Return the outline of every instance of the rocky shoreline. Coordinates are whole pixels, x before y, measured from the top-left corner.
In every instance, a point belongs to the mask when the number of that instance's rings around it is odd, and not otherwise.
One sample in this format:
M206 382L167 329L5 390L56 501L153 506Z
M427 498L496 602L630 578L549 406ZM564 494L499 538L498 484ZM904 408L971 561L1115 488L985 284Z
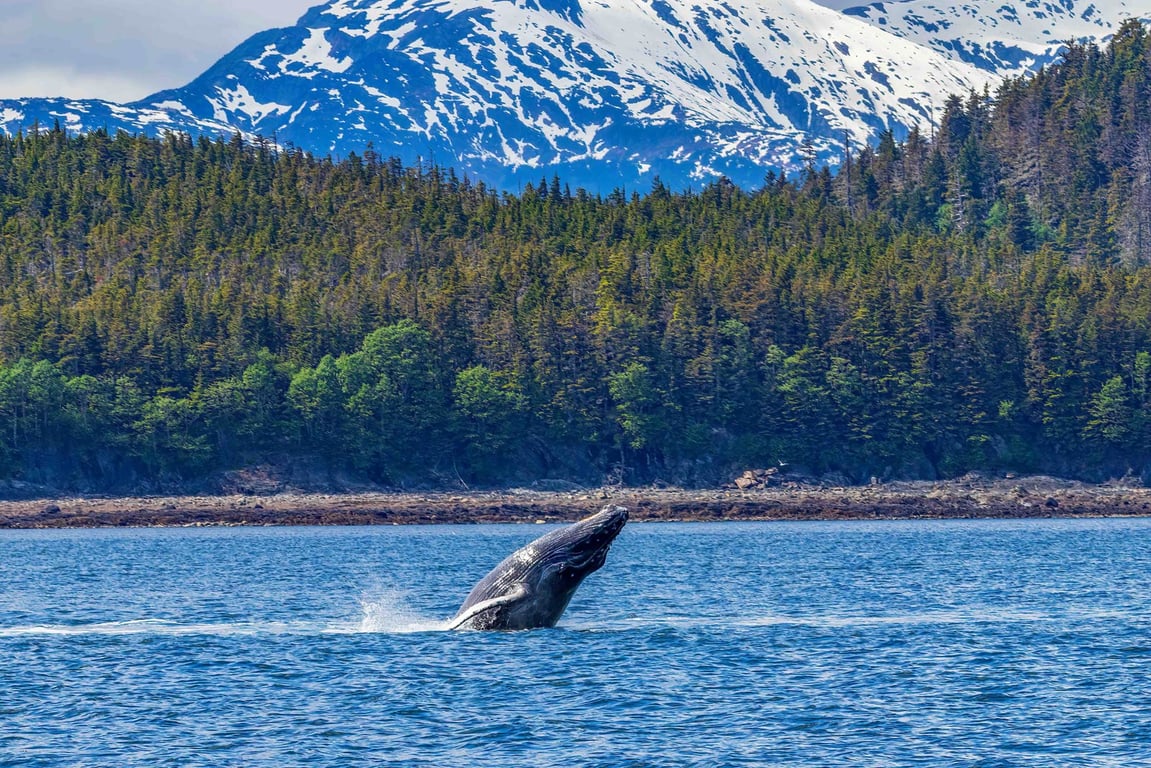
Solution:
M352 525L529 522L571 521L611 503L629 507L633 521L717 521L876 520L1151 516L1151 489L1123 481L1096 485L1045 477L997 478L970 476L945 482L909 482L840 487L788 484L747 489L609 488L564 490L510 489L501 491L404 493L384 492L317 493L291 492L263 495L100 497L47 498L0 502L0 528L56 528L307 525Z

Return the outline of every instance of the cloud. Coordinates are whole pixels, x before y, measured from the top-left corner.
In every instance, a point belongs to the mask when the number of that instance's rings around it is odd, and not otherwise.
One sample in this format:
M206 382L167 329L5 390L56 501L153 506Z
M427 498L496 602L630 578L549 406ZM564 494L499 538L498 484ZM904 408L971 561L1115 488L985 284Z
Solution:
M132 78L131 73L97 72L54 66L34 67L0 72L0 99L40 96L64 96L74 98L97 98L121 103L132 101L159 90L150 78Z
M33 96L60 96L131 101L162 89L185 85L247 37L268 28L291 25L316 0L5 0L0 28L0 99Z

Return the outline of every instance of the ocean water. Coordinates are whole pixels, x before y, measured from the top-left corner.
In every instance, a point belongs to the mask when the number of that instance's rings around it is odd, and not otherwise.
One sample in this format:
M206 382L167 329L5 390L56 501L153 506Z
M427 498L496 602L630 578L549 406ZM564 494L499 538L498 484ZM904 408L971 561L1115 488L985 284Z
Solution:
M545 526L486 526L0 531L0 766L989 766L1151 766L1151 519L1086 521L628 524L601 570L586 580L557 628L515 633L448 632L441 629L474 583L509 552L549 529Z

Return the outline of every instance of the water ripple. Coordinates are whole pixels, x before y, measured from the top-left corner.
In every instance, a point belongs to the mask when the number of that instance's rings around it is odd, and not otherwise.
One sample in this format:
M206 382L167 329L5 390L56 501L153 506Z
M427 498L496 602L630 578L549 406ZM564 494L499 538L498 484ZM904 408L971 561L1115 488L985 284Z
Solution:
M1151 649L1151 527L1139 521L1016 524L636 526L619 539L607 566L581 589L557 630L511 633L447 632L442 628L476 578L535 531L515 527L184 532L126 531L0 536L0 766L709 766L1134 766L1151 764L1151 694L1145 676Z

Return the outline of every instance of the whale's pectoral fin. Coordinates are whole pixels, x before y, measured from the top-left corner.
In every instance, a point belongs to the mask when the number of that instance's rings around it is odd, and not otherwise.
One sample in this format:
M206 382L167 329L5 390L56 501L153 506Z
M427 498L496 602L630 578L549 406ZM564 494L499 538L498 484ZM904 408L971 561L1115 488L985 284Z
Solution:
M517 583L505 594L479 602L471 606L454 618L449 625L447 629L456 629L477 616L487 611L518 601L528 594L527 586L522 583Z

